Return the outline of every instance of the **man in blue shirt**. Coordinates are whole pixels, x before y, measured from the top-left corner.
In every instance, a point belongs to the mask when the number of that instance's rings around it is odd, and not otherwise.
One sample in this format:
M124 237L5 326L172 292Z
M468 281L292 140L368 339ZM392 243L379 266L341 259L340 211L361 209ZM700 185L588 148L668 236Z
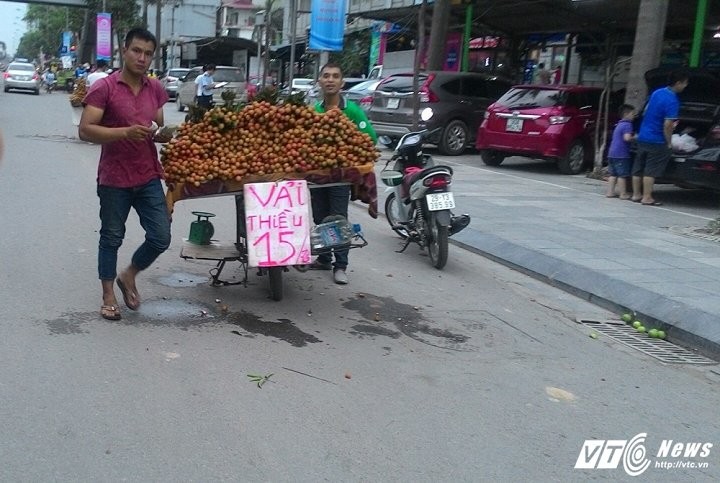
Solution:
M644 205L657 206L662 205L652 197L655 179L663 175L672 154L672 146L671 141L674 128L678 118L680 103L678 96L687 86L689 77L686 71L676 71L671 74L669 85L653 92L647 104L637 139L638 146L632 170L632 177L633 192L632 201L640 202Z
M208 64L205 68L204 74L198 76L195 81L196 87L197 105L206 109L212 108L213 90L215 86L213 78L216 68L215 64Z

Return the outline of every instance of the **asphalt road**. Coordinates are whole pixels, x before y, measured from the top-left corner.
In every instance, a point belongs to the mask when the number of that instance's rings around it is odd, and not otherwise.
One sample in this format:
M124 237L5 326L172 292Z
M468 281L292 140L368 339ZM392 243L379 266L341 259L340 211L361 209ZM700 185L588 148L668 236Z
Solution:
M350 286L333 285L328 272L285 273L285 300L275 303L268 298L267 281L250 272L248 286L211 287L207 282L212 263L181 260L180 241L187 233L194 209L213 212L217 239L232 240L234 210L231 196L184 201L175 206L172 248L138 280L144 303L137 313L124 309L122 322L99 319L100 289L96 273L98 207L94 183L99 148L76 140L66 94L37 95L0 94L0 123L8 146L0 170L0 284L0 429L0 481L573 481L589 479L631 480L622 463L615 469L573 469L579 456L591 460L596 454L585 440L628 440L647 432L646 443L626 452L652 463L642 476L651 481L717 481L720 477L717 406L720 375L707 367L668 365L602 337L594 340L587 329L575 322L577 317L604 319L617 316L453 245L446 269L437 272L415 247L398 255L399 242L382 219L374 220L356 206L350 216L362 225L371 245L351 252ZM711 443L706 456L657 457L665 443ZM143 235L133 214L119 261L126 264ZM553 182L577 182L547 173L517 169L517 176L552 176ZM247 374L272 375L260 389ZM173 104L167 105L168 122L180 120ZM684 464L680 469L658 469L656 463ZM226 269L228 276L240 276L237 266Z

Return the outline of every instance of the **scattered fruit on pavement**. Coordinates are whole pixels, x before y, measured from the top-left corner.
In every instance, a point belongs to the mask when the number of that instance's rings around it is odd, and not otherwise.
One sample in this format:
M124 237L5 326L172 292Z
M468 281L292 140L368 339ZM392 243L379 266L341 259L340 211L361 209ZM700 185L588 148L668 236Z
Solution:
M589 335L589 337L593 339L597 339L598 338L598 334L595 332L591 332Z
M653 328L648 331L648 333L649 337L653 338L657 338L658 336L658 330L654 328Z
M666 338L666 334L665 331L661 330L658 330L657 334L657 338L661 339L665 339Z
M624 313L621 318L623 322L629 323L631 322L633 318L632 314L628 313Z
M641 322L636 320L632 323L632 327L636 329L643 325L642 324Z
M636 327L636 330L641 333L642 333L646 332L646 328L644 326L640 325L641 326Z

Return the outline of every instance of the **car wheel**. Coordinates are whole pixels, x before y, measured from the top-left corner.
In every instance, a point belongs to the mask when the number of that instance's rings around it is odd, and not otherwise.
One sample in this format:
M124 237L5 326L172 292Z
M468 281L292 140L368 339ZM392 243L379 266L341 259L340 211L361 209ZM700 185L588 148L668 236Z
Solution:
M580 174L585 166L586 148L581 140L575 140L570 146L565 156L561 157L558 162L559 171L563 174Z
M441 154L456 156L462 154L466 147L468 140L468 129L465 123L459 120L454 120L449 122L442 132L439 147Z
M180 101L178 96L176 99L176 103L177 111L179 112L183 112L185 107Z
M484 164L488 166L499 166L503 162L505 158L504 154L498 151L494 150L481 150L480 152L481 158Z
M9 87L4 87L4 91L5 93L9 92L10 88L9 90Z
M39 89L35 89L33 92L34 95L40 95L40 89L38 88Z

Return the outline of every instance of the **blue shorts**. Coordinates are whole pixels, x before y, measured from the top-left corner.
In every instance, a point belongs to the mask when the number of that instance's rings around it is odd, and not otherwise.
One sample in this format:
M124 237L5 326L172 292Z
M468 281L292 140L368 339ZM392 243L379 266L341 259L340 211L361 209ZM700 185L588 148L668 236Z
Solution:
M631 172L631 167L632 163L631 158L608 158L608 171L610 176L617 177L629 177Z

